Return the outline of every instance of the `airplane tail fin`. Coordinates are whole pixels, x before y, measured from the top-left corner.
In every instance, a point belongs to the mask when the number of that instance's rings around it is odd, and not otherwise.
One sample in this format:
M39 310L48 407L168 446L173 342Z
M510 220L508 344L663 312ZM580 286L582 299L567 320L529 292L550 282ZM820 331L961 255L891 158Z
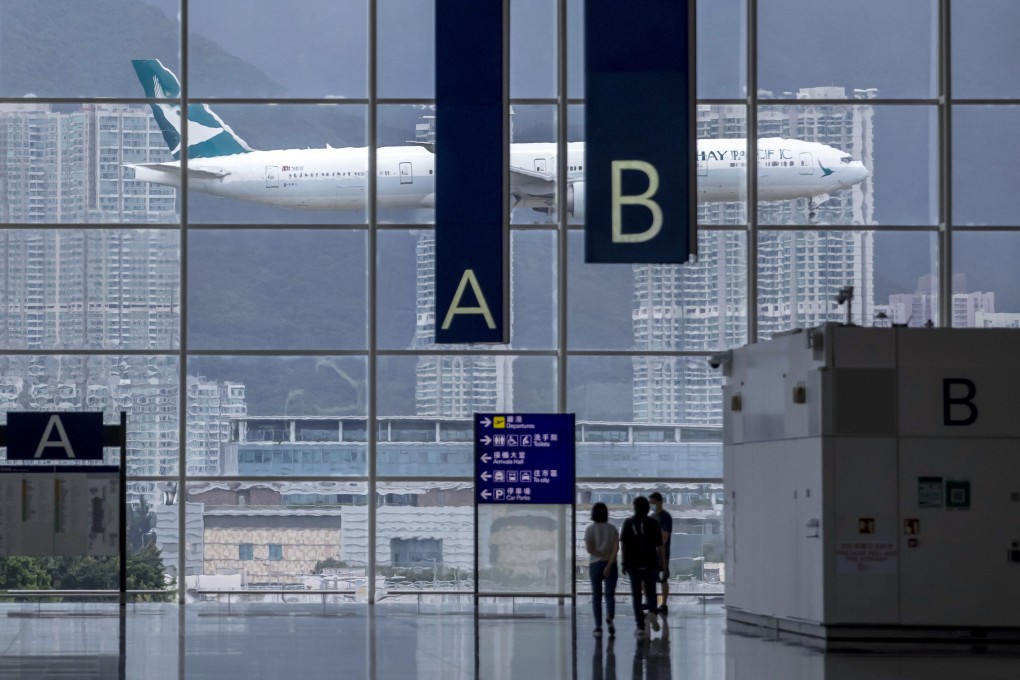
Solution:
M188 156L192 158L206 158L251 152L252 148L205 104L188 104ZM147 98L172 99L180 97L181 89L177 77L158 60L148 59L131 61ZM166 142L176 161L180 159L181 136L179 104L168 102L152 102L150 107Z

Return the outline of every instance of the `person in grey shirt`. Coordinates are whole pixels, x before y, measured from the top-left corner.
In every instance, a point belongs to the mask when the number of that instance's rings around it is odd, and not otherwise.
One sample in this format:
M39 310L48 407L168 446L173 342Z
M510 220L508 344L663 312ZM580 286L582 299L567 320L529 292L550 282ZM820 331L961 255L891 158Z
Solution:
M606 622L610 638L616 635L613 621L615 614L615 594L618 578L617 555L619 544L619 532L609 521L608 508L604 503L599 502L592 505L591 516L592 523L586 529L584 539L586 549L590 556L589 571L592 588L592 604L595 621L594 635L599 638L602 634L602 598L604 593L606 607Z

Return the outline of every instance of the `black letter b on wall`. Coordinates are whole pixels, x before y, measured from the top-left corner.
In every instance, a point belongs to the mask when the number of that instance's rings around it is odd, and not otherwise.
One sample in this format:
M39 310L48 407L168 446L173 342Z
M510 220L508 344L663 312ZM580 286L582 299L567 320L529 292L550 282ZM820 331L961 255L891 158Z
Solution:
M965 378L944 378L943 383L943 409L945 426L969 426L976 422L978 415L978 410L973 400L976 394L976 387L973 381ZM966 410L967 416L953 419L954 406L960 407ZM954 390L954 386L963 386L963 391L959 388ZM955 412L960 413L959 407ZM965 390L965 394L959 394Z

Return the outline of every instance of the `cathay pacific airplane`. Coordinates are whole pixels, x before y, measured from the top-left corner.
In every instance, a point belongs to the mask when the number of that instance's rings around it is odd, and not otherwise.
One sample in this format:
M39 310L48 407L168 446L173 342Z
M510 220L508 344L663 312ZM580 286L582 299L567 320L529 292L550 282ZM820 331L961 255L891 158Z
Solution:
M188 152L187 175L190 189L217 196L291 208L314 210L363 210L366 198L368 150L364 147L311 149L254 150L205 104L188 105ZM805 198L816 200L859 183L871 172L845 152L824 144L779 138L760 138L757 143L759 200L769 201ZM377 148L377 194L380 208L433 208L435 197L434 153L428 145L411 145ZM698 202L737 201L746 198L746 141L742 139L710 139L697 141ZM512 143L510 149L511 205L549 212L555 208L556 164L557 145L553 143ZM176 161L163 163L131 164L137 180L178 187L181 183L180 153L181 137L179 105L169 102L151 103L152 112ZM148 98L171 99L180 97L180 82L159 60L133 60L133 65ZM568 142L567 205L571 217L584 218L584 142Z

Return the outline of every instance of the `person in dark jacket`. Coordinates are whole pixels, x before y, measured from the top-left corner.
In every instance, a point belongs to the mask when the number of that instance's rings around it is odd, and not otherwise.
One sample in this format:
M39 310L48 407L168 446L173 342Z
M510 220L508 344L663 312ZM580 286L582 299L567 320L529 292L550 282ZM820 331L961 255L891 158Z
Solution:
M639 496L633 500L634 515L625 520L620 533L623 571L629 575L636 626L635 635L640 638L646 635L645 625L646 620L653 630L659 630L655 585L659 572L665 569L665 562L662 544L662 533L659 523L647 515L650 508L649 500L643 496ZM648 611L647 618L643 611L641 601L642 588L644 589Z
M662 494L656 491L648 495L652 508L651 516L659 523L662 533L664 560L666 567L658 579L661 584L661 603L659 607L660 614L664 617L668 614L669 576L668 568L670 557L671 536L673 528L672 516L664 507L664 500Z

